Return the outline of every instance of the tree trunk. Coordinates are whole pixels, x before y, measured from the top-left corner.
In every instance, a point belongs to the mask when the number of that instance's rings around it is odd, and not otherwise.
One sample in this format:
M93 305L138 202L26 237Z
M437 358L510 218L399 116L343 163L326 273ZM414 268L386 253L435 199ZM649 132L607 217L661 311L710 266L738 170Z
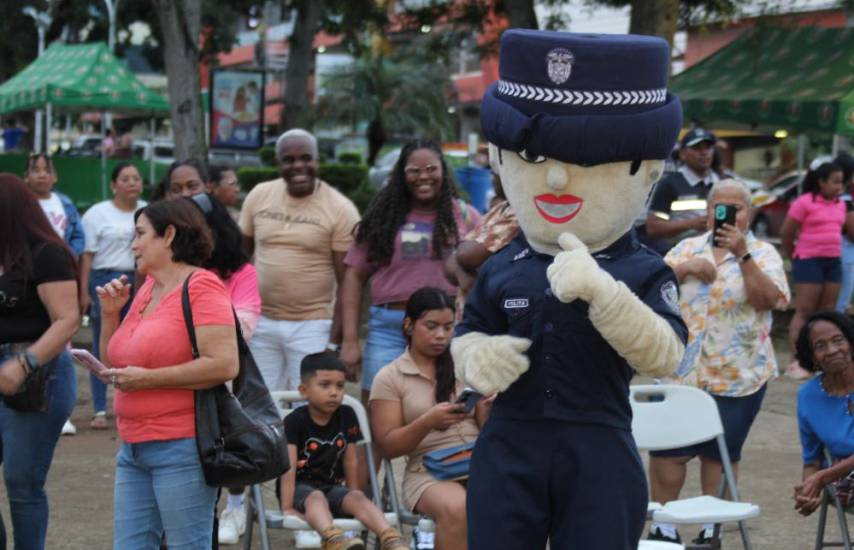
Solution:
M171 121L175 145L174 154L176 160L182 161L193 157L207 165L207 150L204 132L204 119L201 98L198 56L199 56L198 41L200 36L201 18L201 0L153 0L163 35L163 53L168 82Z
M282 126L283 130L299 127L305 127L310 120L310 110L311 104L308 92L309 79L314 56L313 45L313 40L317 31L323 7L321 0L300 0L295 2L296 14L293 31L289 41L288 61L285 77L285 93L284 97L285 107L282 111Z
M387 134L381 119L378 118L371 121L367 129L368 151L368 157L367 162L368 166L373 166L382 147L387 142Z
M538 25L536 15L534 8L534 0L504 0L504 9L507 14L510 28L524 28L537 29Z
M680 0L632 0L630 24L629 32L633 34L651 35L658 36L666 40L672 46L674 36L677 28Z

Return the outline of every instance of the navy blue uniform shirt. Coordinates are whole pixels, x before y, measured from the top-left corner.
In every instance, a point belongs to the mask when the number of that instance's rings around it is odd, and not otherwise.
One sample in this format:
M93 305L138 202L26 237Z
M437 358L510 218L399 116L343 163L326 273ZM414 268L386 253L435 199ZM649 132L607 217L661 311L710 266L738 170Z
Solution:
M552 295L546 272L555 257L533 251L521 233L510 244L489 258L480 270L475 284L466 302L463 319L456 330L457 337L473 331L497 336L507 334L533 340L529 350L530 368L496 399L491 414L500 417L518 419L549 419L600 424L630 430L631 418L628 387L634 370L602 337L588 318L588 304L579 299L565 305ZM600 267L620 281L670 324L683 343L687 340L688 330L680 315L674 290L678 288L675 275L658 254L641 245L632 230L605 250L593 254Z

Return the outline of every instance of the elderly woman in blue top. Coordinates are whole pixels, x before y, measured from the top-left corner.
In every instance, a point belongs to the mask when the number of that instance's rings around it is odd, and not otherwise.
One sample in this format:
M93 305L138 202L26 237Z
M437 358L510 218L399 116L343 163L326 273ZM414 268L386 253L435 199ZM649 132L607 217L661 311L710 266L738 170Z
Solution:
M485 395L498 393L492 415L478 438L470 468L467 503L469 549L525 550L535 548L605 550L636 548L644 523L648 496L645 476L632 435L628 385L635 371L659 377L673 373L683 353L688 330L679 314L677 278L659 255L639 244L632 228L661 172L682 123L679 100L666 92L669 50L665 41L648 36L582 35L511 29L502 34L498 83L486 91L481 110L482 129L490 144L490 156L523 233L482 265L451 347L458 377Z
M797 411L804 467L802 481L794 490L795 508L803 515L810 515L820 505L823 486L846 476L854 470L854 371L854 323L845 315L835 311L822 311L811 315L803 326L796 341L796 354L801 366L806 369L818 373L801 387L798 394ZM832 464L827 464L824 459L825 449L832 457Z

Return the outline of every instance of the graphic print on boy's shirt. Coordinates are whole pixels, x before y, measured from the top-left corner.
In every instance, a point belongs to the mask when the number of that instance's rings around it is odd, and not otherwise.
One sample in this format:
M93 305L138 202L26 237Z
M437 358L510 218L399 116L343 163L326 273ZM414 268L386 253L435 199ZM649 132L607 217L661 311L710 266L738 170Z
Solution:
M343 405L332 414L328 423L322 426L315 423L311 418L307 406L300 407L285 417L285 427L288 443L297 446L296 481L327 483L344 483L343 458L347 445L361 440L362 436L355 413L350 407Z

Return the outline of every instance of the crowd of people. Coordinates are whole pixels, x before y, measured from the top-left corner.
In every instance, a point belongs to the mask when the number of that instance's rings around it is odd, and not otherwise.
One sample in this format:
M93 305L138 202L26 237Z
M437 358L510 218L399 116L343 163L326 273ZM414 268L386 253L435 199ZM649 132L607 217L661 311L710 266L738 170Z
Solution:
M369 414L375 452L385 459L406 458L401 497L406 509L435 520L435 540L419 540L420 548L466 548L466 481L438 479L425 465L425 455L475 441L491 412L491 395L469 410L458 401L466 388L456 377L449 345L480 266L494 253L517 239L520 227L496 180L496 199L484 215L460 198L439 145L420 138L405 144L388 181L362 215L347 197L317 176L319 158L316 137L304 130L289 130L278 139L274 148L281 178L255 186L241 203L236 171L189 160L174 163L147 203L142 197L143 179L133 163L117 163L110 177L112 198L94 205L81 217L69 198L53 189L60 177L47 154L30 155L23 177L0 173L0 394L0 448L16 549L44 549L48 512L45 482L59 434L77 430L69 421L77 390L68 344L85 312L92 319L92 352L107 368L91 376L92 430L111 427L107 387L114 387L113 409L121 443L116 460L114 548L159 548L163 536L170 547L209 549L215 536L221 544L236 544L246 527L242 488L230 488L215 532L216 490L205 483L195 443L193 392L233 379L238 365L234 328L237 322L270 390L299 390L307 401L285 418L292 467L276 487L283 513L301 516L322 536L326 549L362 548L358 539L332 525L334 515L353 515L376 534L386 550L409 548L368 497L366 468L355 446L362 436L353 410L342 404L346 381L357 382ZM793 355L787 373L810 377L798 394L797 412L804 459L803 479L794 489L795 508L805 515L817 509L825 484L853 485L854 445L850 438L854 384L854 325L845 314L854 283L854 209L846 192L854 179L854 157L816 158L805 177L802 195L791 205L782 230L782 253L749 231L754 209L747 185L712 169L715 135L698 127L685 134L679 146L680 167L661 179L636 230L647 245L662 254L679 282L679 308L690 333L681 365L667 383L690 384L709 392L717 401L734 470L769 383L779 372L771 336L773 311L795 305L789 333ZM712 443L653 453L649 473L651 498L659 503L677 499L685 479L688 460L700 457L702 492L718 494L722 460ZM187 280L199 354L194 357L184 324L180 291ZM648 538L681 542L676 526L654 521ZM736 212L730 224L715 222L720 205ZM714 527L706 524L694 542L708 543ZM790 291L783 257L791 261L794 293ZM39 407L28 411L24 391Z

